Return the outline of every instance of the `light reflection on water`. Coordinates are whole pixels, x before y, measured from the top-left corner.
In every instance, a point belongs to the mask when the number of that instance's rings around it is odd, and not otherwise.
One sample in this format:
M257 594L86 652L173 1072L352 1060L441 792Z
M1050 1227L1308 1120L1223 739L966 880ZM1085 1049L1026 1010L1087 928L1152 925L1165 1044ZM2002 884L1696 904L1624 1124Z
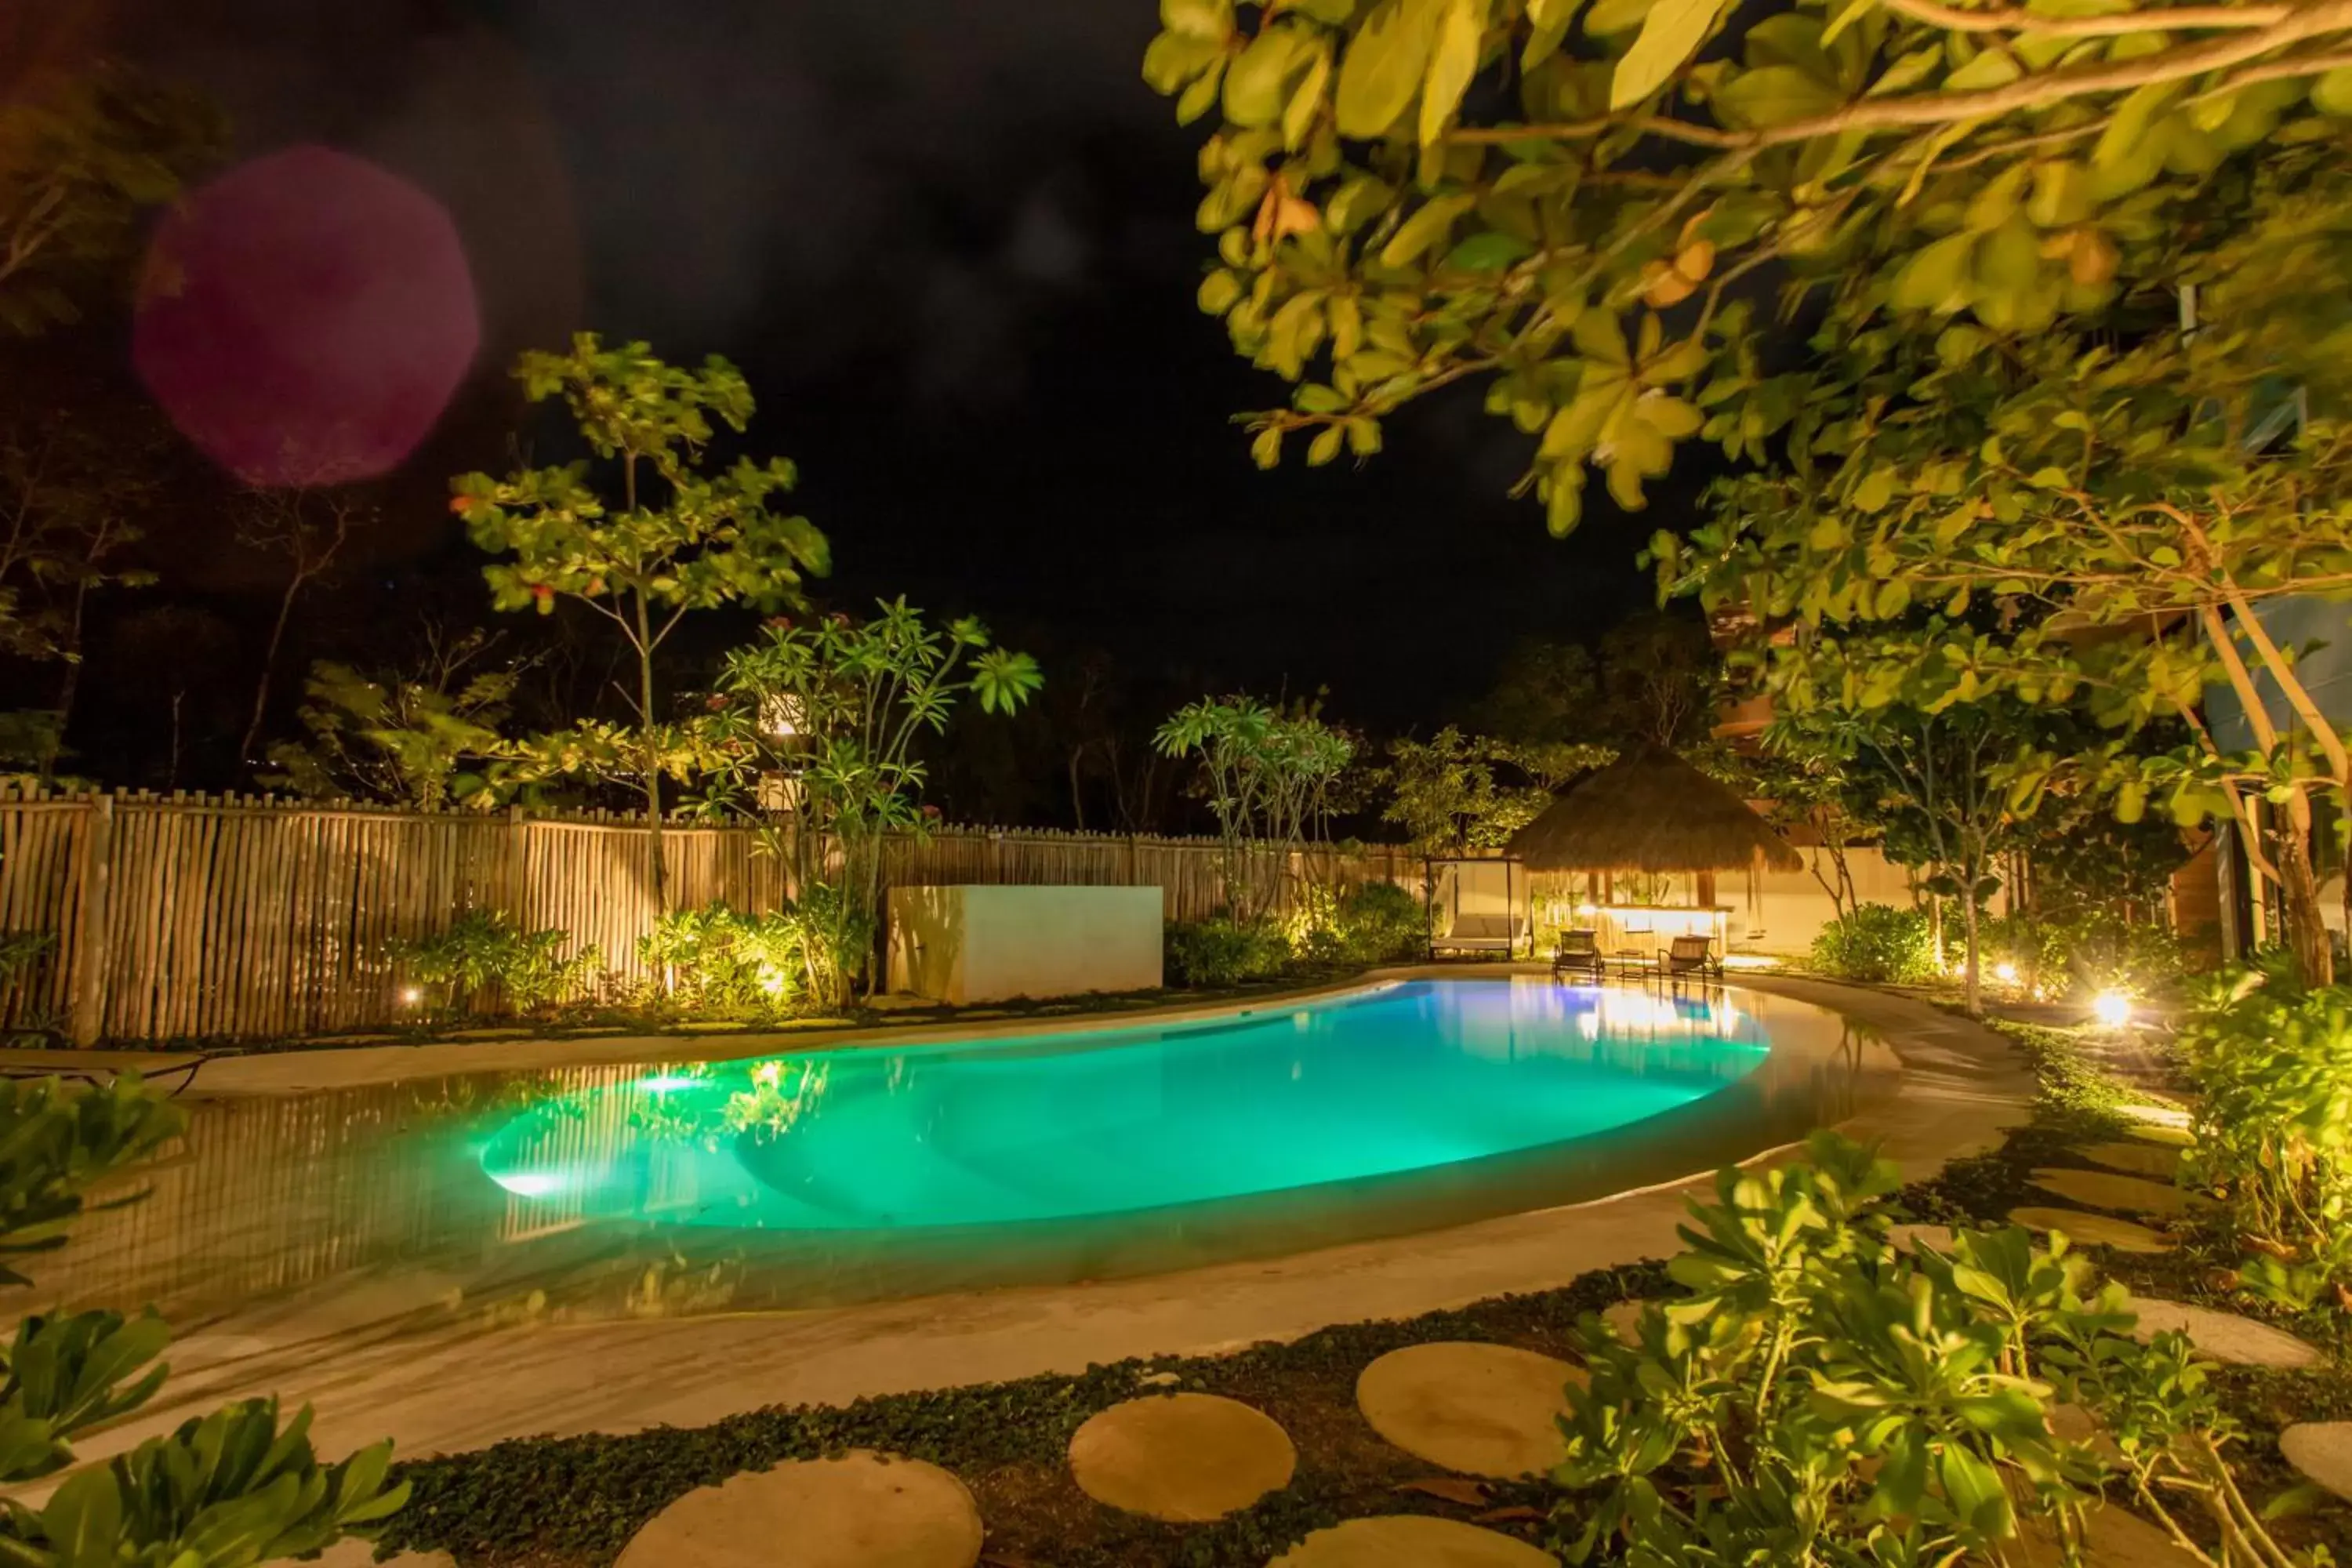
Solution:
M1319 1006L1182 1027L987 1041L811 1053L763 1061L478 1076L289 1099L196 1101L186 1147L148 1174L149 1200L88 1217L64 1252L34 1260L40 1299L157 1306L184 1321L270 1306L370 1321L680 1313L907 1296L942 1289L1139 1273L1416 1229L1584 1198L1691 1173L1850 1113L1871 1082L1861 1043L1827 1015L1772 997L1476 981L1411 984Z

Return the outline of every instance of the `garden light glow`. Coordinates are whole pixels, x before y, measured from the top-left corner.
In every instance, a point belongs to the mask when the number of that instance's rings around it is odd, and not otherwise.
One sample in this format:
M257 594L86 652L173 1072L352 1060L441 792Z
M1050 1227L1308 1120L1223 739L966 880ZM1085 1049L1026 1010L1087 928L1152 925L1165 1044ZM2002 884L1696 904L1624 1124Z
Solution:
M2105 1028L2122 1028L2130 1022L2133 1011L2132 999L2126 994L2118 991L2110 990L2100 993L2094 1001L2092 1009L2095 1019Z

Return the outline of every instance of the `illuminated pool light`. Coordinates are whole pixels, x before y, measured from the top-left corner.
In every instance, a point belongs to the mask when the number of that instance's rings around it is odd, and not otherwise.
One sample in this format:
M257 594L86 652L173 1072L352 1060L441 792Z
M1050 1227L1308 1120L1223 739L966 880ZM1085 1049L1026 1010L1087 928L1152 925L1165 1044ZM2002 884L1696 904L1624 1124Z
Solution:
M2097 1023L2105 1028L2122 1028L2131 1021L2133 1011L2132 998L2121 992L2110 990L2098 994L2093 1004L2093 1015Z
M570 1184L569 1178L560 1173L541 1172L493 1172L489 1173L497 1184L516 1195L531 1198L547 1197L562 1191Z
M633 1087L644 1093L663 1094L693 1088L704 1080L688 1075L669 1073L649 1075L635 1081Z

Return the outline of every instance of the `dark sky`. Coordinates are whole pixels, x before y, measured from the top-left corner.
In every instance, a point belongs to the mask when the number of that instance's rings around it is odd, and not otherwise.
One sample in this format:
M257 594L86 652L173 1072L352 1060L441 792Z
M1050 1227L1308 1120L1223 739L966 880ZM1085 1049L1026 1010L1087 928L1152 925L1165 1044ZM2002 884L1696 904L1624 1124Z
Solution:
M1538 507L1506 496L1527 455L1523 438L1479 411L1475 388L1398 419L1387 451L1366 467L1258 474L1231 415L1281 399L1280 384L1241 363L1191 297L1211 242L1191 226L1198 129L1181 129L1137 73L1155 21L1152 0L904 0L851 5L816 0L118 0L117 28L227 106L247 154L310 139L368 155L438 195L460 224L484 305L486 369L413 466L415 497L385 564L452 556L456 526L431 502L451 468L498 462L511 406L496 374L520 347L554 342L575 326L646 339L673 360L722 352L745 367L762 403L751 445L800 461L804 508L833 539L838 569L825 594L845 603L885 592L1109 650L1121 664L1265 691L1330 687L1335 712L1382 727L1428 723L1483 689L1512 638L1529 634L1589 637L1649 596L1632 557L1653 526L1680 521L1696 479L1664 487L1643 518L1615 518L1596 484L1584 532L1564 543L1545 535Z

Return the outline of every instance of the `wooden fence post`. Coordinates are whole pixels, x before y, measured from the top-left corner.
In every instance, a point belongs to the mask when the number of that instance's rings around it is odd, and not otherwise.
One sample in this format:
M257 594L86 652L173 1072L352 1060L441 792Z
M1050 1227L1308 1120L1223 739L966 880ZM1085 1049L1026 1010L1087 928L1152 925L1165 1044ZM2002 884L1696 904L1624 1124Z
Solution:
M114 829L114 799L110 794L98 793L92 797L85 842L73 942L74 988L71 1019L72 1043L86 1047L98 1044L103 1030Z

